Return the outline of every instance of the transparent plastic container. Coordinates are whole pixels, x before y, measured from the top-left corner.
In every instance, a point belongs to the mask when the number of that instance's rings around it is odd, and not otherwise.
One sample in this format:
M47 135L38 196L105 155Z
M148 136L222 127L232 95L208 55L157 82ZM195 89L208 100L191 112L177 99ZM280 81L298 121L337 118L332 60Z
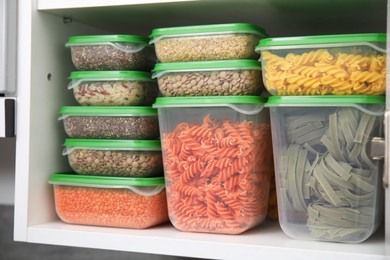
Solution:
M253 60L230 60L228 61L201 61L193 62L161 63L157 64L153 70L152 78L157 78L159 89L162 95L167 97L180 96L225 96L248 95L260 95L263 89L261 66L260 62Z
M276 185L278 204L279 222L284 232L292 238L298 239L350 243L359 243L370 237L381 224L383 212L383 194L381 181L382 161L373 161L370 156L370 144L373 137L383 137L384 97L380 96L306 96L302 97L274 96L270 97L266 105L270 108L275 165Z
M159 61L164 63L169 62L204 61L211 60L224 60L247 59L258 59L259 55L255 52L255 48L259 40L267 36L263 28L257 26L252 24L242 23L233 23L231 24L218 24L162 28L154 29L150 35L151 41L155 46L156 54Z
M77 173L83 175L108 176L137 177L148 177L163 176L163 170L160 140L115 140L93 139L65 139L63 155L67 155L70 166Z
M60 219L66 223L73 224L103 226L127 228L142 229L154 226L168 221L165 186L163 177L149 178L136 178L114 177L92 176L85 176L69 173L55 173L50 178L49 183L53 185L56 212Z
M263 222L267 215L270 182L270 178L273 173L273 166L271 134L268 109L264 109L264 99L257 96L230 96L226 97L178 97L172 98L166 97L158 98L153 106L159 109L159 120L162 144L163 159L167 193L168 213L171 221L176 228L183 231L231 234L239 234Z
M152 105L159 94L157 82L151 79L151 74L146 72L134 71L78 71L76 72L72 72L69 78L71 80L68 85L68 89L72 89L76 101L83 106L148 106Z
M261 55L263 78L265 87L271 95L288 96L313 95L384 95L386 86L386 34L371 33L373 34L349 34L291 37L269 38L261 40L256 49Z
M148 44L148 38L135 35L88 35L84 36L71 36L65 46L70 48L72 61L77 70L93 71L98 70L131 70L150 71L153 67L157 60L153 46Z
M63 120L64 128L67 135L72 138L121 139L140 140L159 139L159 128L157 110L151 107L139 106L126 107L94 106L65 106L61 108L59 120Z

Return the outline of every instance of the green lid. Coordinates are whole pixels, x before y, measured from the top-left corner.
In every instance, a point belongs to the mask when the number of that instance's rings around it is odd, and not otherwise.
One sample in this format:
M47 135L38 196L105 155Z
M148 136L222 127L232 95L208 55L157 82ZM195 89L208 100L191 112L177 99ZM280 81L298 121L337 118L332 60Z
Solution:
M73 71L75 72L71 72L71 75L67 78L70 79L97 79L101 78L108 79L113 78L118 79L124 79L145 80L151 80L151 73L139 71Z
M81 186L83 185L88 186L120 186L118 187L125 186L155 186L164 185L164 177L150 177L146 178L122 177L95 176L85 175L80 175L72 173L53 173L49 180L49 183L54 184L71 184Z
M179 106L183 107L205 105L215 106L217 105L236 104L234 105L246 104L244 105L251 104L264 104L266 100L260 96L196 96L192 97L163 97L157 98L155 104L153 104L153 107L170 107Z
M148 44L148 38L146 37L134 35L87 35L83 36L73 36L69 38L67 44L66 42L66 46L78 45L94 43L120 42L131 43Z
M64 146L69 147L95 148L102 148L121 149L138 150L161 150L161 144L159 140L117 140L95 139L66 139L64 145Z
M153 29L151 34L149 37L153 39L154 38L165 36L170 36L183 35L187 36L193 34L204 34L230 32L238 32L242 33L242 32L255 34L264 36L268 36L267 35L264 29L256 25L247 23L232 23L228 24L217 24L207 25L185 26Z
M305 36L288 37L268 38L260 40L259 44L256 49L259 48L259 49L267 47L276 46L304 45L327 44L350 43L360 43L371 42L369 43L377 42L386 43L386 34L382 33L368 33L366 34L351 34L329 35Z
M278 105L332 105L355 104L385 104L385 97L383 96L354 95L342 95L338 96L334 95L329 95L327 96L270 96L268 99L267 106Z
M155 73L161 71L180 71L201 70L224 69L246 69L261 70L261 63L256 60L219 60L217 61L206 61L184 62L161 63L157 63L152 71Z
M62 115L127 115L146 116L148 115L157 116L157 110L149 106L125 106L121 107L115 106L62 106L59 113Z

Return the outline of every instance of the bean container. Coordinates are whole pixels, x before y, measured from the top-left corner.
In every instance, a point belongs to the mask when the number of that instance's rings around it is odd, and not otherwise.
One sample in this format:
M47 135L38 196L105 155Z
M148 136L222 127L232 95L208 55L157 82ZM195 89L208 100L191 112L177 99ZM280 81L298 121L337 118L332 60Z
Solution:
M382 222L383 198L381 180L382 162L371 159L371 142L374 137L383 137L384 97L360 95L356 96L335 96L270 96L266 106L270 108L275 164L276 186L280 224L284 232L292 238L335 242L354 243L362 242L371 236Z
M71 80L68 85L68 89L72 89L75 98L78 103L83 106L148 106L152 105L159 94L157 82L151 79L151 74L146 72L134 71L75 71L77 72L72 72L69 78Z
M266 89L273 95L286 96L311 95L384 95L386 86L386 34L371 33L367 34L322 35L314 36L286 37L262 39L256 49L261 55L263 78Z
M141 229L157 225L168 221L167 207L166 202L166 195L163 177L149 178L136 178L93 176L85 176L69 173L54 173L50 178L49 183L53 185L55 202L56 213L62 221L71 224L76 224L102 226Z
M65 131L69 137L73 138L120 139L140 140L159 139L159 128L157 110L151 107L139 106L126 107L102 106L65 106L61 108L59 120L63 120Z
M225 96L248 95L259 95L264 88L262 80L261 63L255 60L231 60L227 61L208 61L186 62L164 63L156 64L152 78L157 78L159 89L162 95L167 97L178 96Z
M93 139L65 139L63 155L67 155L70 166L75 172L82 175L109 176L143 177L163 176L163 170L160 140L115 140Z
M176 228L182 231L233 234L241 233L261 223L267 215L270 182L270 178L273 173L273 164L271 136L268 109L264 108L264 99L258 96L228 96L226 97L164 97L158 98L153 106L158 109L162 146L163 159L167 193L168 212L170 220Z
M156 53L157 57L160 62L178 62L195 61L218 60L251 59L258 59L258 55L254 50L260 39L267 37L264 29L253 24L241 23L233 23L231 24L222 24L202 25L162 28L154 29L150 35L151 41L155 46Z
M72 61L77 70L95 71L96 70L131 70L150 71L156 62L157 60L153 46L149 45L148 38L135 35L87 35L83 36L71 36L65 46L70 48Z

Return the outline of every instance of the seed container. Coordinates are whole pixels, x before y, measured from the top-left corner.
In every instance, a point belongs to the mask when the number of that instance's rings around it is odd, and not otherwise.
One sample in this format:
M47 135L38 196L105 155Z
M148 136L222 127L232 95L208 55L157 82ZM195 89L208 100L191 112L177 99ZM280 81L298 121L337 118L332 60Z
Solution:
M62 155L68 155L68 160L71 167L75 172L82 175L109 176L144 177L163 176L163 170L160 140L115 140L93 139L66 139L64 144L65 148Z
M150 71L153 67L157 60L153 46L149 45L148 38L134 35L89 35L85 36L74 36L69 38L65 46L70 48L72 61L77 70L93 70L131 70Z
M300 239L350 243L359 243L370 237L382 222L383 198L381 180L382 162L373 160L370 155L370 145L373 137L383 137L384 96L342 96L305 96L301 97L277 96L271 96L266 106L270 108L275 164L276 186L278 203L279 221L284 232L293 238Z
M176 228L183 231L231 234L241 233L261 223L267 215L270 180L273 170L272 148L268 109L264 108L264 99L258 96L228 96L226 97L164 97L158 98L153 106L158 109L162 146L164 169L167 193L168 213L171 221Z
M265 87L272 95L287 96L314 95L384 95L386 86L386 34L348 34L344 35L329 35L294 37L269 38L261 40L256 49L257 52L261 52L261 59L263 67L263 78Z
M53 184L56 212L60 219L65 222L71 224L77 224L128 228L141 229L151 227L168 221L166 197L163 177L149 178L136 178L116 177L94 176L84 176L68 173L55 173L50 178L49 183Z
M59 120L63 120L65 131L70 138L121 139L140 140L159 139L159 128L157 110L151 107L137 106L129 107L85 106L65 106L61 108Z
M167 97L180 96L220 96L253 95L260 95L263 88L261 66L260 62L253 60L231 60L227 61L204 61L190 62L162 63L156 64L152 78L157 78L159 89L162 95Z
M160 62L178 62L195 61L218 60L251 59L258 59L258 55L254 50L260 39L267 37L264 29L253 24L239 23L233 23L231 24L222 24L204 25L162 28L154 29L150 35L151 41L150 43L154 43L157 57Z
M159 94L157 82L151 79L151 74L146 72L134 71L79 71L75 72L72 72L69 78L71 81L69 82L68 89L72 89L75 98L78 103L83 106L147 106L152 105Z

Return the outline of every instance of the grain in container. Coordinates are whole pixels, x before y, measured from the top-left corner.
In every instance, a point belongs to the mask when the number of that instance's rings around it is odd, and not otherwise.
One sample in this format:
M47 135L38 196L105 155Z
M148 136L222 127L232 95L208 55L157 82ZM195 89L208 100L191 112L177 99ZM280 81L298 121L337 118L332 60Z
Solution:
M131 70L150 71L153 67L157 60L153 46L149 45L149 38L135 35L87 35L83 36L71 36L65 46L70 48L72 61L77 70L93 71L98 70Z
M53 185L56 212L60 219L66 223L88 225L128 228L141 229L151 227L168 221L165 186L163 177L147 178L137 178L94 176L85 176L69 173L53 173L48 182Z
M254 60L230 60L228 61L208 61L186 62L164 63L158 63L153 70L152 78L157 78L158 86L162 95L167 97L180 96L225 96L248 95L260 95L264 88L262 80L261 63Z
M160 140L116 140L94 139L65 139L63 155L67 155L70 166L75 172L82 175L111 176L138 177L144 177L163 176L163 170Z
M233 234L241 233L255 226L263 221L267 215L270 180L273 170L272 144L268 109L264 108L264 98L257 96L227 96L225 97L159 97L153 106L158 109L162 146L163 159L167 193L168 213L171 221L176 228L182 231Z
M264 29L256 25L245 23L232 23L228 24L222 24L202 25L160 28L154 29L149 37L151 38L150 43L154 44L157 57L160 62L178 62L195 61L218 60L251 59L258 59L259 55L255 52L255 48L259 40L267 36Z
M77 72L72 72L68 79L72 80L68 83L68 89L72 89L75 99L80 105L85 106L148 106L152 105L159 94L157 82L151 79L151 74L146 72L134 71L75 71Z
M381 95L385 94L386 70L386 34L376 33L363 34L322 35L314 36L286 37L262 39L256 49L261 55L263 78L266 89L273 95L287 96L310 95Z
M67 135L72 138L111 139L121 139L140 140L159 139L159 128L157 110L149 106L128 106L124 107L108 106L63 106L60 111L59 120L63 120L64 128Z
M276 185L280 225L285 233L293 238L300 239L350 243L359 243L370 237L382 222L383 207L382 188L381 182L382 162L373 160L370 154L371 141L373 137L383 137L384 96L368 96L364 95L350 96L338 96L270 96L266 106L270 108L275 164Z

